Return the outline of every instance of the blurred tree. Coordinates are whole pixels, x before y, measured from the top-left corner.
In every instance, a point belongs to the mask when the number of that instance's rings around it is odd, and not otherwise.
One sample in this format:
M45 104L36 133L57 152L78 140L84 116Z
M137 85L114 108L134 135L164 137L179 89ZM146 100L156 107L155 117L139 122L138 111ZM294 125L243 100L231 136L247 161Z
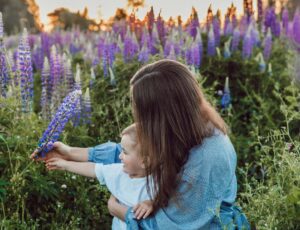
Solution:
M127 6L128 8L132 8L134 10L132 11L137 11L139 7L140 8L145 6L145 0L127 0Z
M52 25L53 29L61 29L66 30L70 29L75 26L77 26L82 30L98 30L98 26L96 22L94 20L87 18L88 12L87 8L85 8L82 14L78 11L77 13L71 12L68 9L64 8L59 8L48 14L49 18L50 16L50 24Z
M300 0L267 0L267 4L270 6L274 6L281 7L287 6L288 7L290 11L294 12L299 6L300 8Z
M0 0L0 11L2 12L5 32L7 35L18 33L25 27L31 32L36 32L40 30L41 26L39 18L39 8L35 2L35 0Z
M126 10L122 8L117 8L116 13L115 11L114 19L115 21L119 21L123 19L126 19L127 15Z

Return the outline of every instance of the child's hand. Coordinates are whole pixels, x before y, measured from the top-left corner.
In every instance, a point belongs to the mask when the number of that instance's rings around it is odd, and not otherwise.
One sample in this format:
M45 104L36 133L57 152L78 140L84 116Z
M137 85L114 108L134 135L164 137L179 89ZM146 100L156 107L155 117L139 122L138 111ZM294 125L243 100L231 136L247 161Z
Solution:
M146 201L144 201L140 203L133 207L133 210L135 214L136 219L146 218L150 215L153 210L152 201L148 200Z
M51 158L46 161L46 166L48 170L66 170L67 162L66 160L59 158Z
M30 158L34 160L41 161L47 161L53 158L59 158L68 160L71 151L71 147L61 142L55 142L53 145L53 149L49 152L48 152L44 158L40 157L36 158L36 157L38 154L38 149L37 149L31 154Z

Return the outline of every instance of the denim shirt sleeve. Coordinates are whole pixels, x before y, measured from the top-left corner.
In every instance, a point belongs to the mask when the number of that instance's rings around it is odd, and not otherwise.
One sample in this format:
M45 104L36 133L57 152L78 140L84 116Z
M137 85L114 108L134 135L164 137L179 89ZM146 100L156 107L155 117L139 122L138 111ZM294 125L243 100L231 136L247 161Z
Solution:
M101 163L105 165L105 164L120 163L119 155L121 152L121 145L118 143L111 142L107 142L100 145L98 145L94 147L90 147L88 150L88 161L96 163Z
M126 213L125 218L126 226L127 226L126 230L154 230L158 229L157 223L154 217L149 217L145 219L141 219L139 220L135 219L135 217L132 208L129 208Z

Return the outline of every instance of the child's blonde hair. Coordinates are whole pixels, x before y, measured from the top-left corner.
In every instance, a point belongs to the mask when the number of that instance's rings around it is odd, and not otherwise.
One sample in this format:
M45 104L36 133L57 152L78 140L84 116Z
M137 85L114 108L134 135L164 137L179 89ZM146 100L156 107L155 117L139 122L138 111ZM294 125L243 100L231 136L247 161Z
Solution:
M131 125L127 127L121 132L121 136L128 135L129 135L134 143L134 147L136 147L138 143L137 139L136 126L135 124L131 124Z

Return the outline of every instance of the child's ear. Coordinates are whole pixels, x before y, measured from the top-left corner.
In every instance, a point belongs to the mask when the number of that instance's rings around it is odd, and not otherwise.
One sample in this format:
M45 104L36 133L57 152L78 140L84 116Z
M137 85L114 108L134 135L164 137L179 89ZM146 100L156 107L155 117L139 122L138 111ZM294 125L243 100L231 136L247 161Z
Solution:
M145 165L143 161L141 163L141 168L144 169L145 169Z

